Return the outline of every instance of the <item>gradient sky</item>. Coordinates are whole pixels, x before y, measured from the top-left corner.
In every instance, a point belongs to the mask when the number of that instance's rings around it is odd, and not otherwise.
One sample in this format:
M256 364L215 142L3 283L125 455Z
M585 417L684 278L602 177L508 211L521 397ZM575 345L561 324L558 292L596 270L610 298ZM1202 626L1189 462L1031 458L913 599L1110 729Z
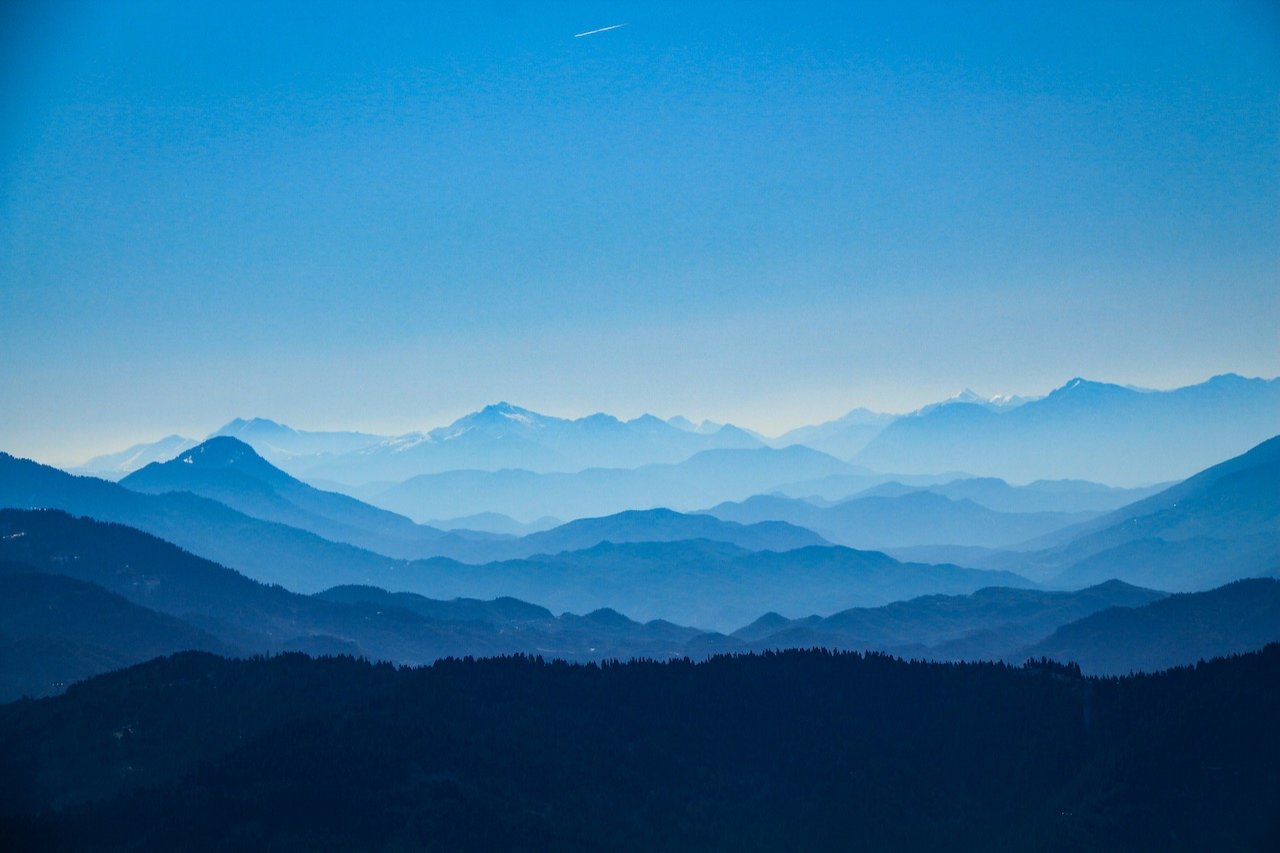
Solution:
M971 386L985 393L1041 393L1075 375L1166 388L1221 373L1280 374L1280 14L1271 2L994 4L610 3L18 3L0 13L0 449L61 463L177 431L199 437L235 416L267 416L304 428L358 428L391 432L430 427L500 398L557 415L653 413L728 420L768 432L834 417L858 405L902 411ZM628 26L578 39L573 34L621 22Z

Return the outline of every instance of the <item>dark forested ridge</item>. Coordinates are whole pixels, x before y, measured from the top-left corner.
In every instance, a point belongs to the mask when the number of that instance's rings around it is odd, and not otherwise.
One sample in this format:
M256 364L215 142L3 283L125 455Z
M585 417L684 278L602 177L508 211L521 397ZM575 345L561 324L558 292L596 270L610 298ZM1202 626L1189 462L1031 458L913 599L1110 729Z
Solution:
M1200 659L1206 659L1260 648L1270 642L1280 642L1280 579L1258 578L1237 581L1207 592L1176 594L1142 607L1112 607L1058 627L1052 634L1022 653L1076 662L1086 673L1123 674L1133 671L1154 671Z
M0 706L0 796L6 849L440 849L775 849L1265 850L1280 842L1280 645L1153 676L1089 680L1067 665L913 664L882 656L801 652L670 662L580 666L523 658L449 660L415 670L295 654L239 662L189 652L77 684L62 697Z

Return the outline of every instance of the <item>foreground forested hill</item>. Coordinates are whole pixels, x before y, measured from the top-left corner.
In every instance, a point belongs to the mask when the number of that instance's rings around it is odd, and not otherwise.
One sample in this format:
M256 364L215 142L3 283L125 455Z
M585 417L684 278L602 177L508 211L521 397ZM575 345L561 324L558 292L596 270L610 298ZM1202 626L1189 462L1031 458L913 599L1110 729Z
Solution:
M293 654L237 662L198 652L162 659L74 686L62 697L0 706L0 800L6 849L441 849L1036 849L1275 849L1280 836L1280 645L1262 651L1151 676L1088 680L1064 665L924 664L873 655L798 652L671 662L581 666L524 658L443 661L418 670Z

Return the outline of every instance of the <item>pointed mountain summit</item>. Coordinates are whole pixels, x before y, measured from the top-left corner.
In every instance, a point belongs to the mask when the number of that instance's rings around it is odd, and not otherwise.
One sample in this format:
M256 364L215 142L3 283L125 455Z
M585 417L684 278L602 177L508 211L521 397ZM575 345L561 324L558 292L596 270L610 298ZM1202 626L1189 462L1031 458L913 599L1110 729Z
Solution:
M283 483L293 481L289 475L272 465L245 442L229 436L215 436L196 446L179 454L169 461L152 463L144 468L154 473L163 470L184 471L177 466L190 466L187 471L202 472L222 472L232 470L245 476L270 482ZM139 473L130 476L136 483L140 478Z
M393 557L412 558L435 552L440 540L456 535L415 523L404 517L369 505L342 494L320 490L298 480L269 463L244 441L228 436L216 436L164 463L153 463L119 481L130 490L152 494L187 492L211 499L250 516L307 531L332 541L347 543Z
M503 401L498 403L489 405L474 413L464 416L448 426L431 431L433 435L440 433L455 433L461 430L472 429L487 429L500 436L512 430L524 431L545 429L551 422L559 419L549 418L533 411Z

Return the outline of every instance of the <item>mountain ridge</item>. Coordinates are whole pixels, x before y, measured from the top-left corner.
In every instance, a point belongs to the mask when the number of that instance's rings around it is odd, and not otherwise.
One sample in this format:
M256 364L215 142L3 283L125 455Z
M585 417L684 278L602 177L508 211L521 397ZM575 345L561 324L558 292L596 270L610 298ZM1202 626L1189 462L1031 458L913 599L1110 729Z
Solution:
M1181 479L1226 457L1238 454L1280 430L1280 378L1266 379L1223 374L1198 384L1158 392L1075 378L1042 397L1001 412L968 403L957 403L893 421L852 459L873 469L919 473L957 469L1020 483L1040 479L1085 478L1128 487Z

